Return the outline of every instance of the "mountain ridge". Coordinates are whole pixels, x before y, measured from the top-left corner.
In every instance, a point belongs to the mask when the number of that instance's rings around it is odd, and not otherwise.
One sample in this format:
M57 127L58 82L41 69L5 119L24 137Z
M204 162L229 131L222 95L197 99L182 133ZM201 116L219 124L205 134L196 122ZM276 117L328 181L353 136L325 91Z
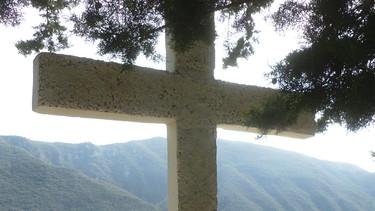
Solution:
M218 172L219 210L280 210L375 210L375 192L371 189L375 184L375 175L353 165L344 163L324 161L306 156L293 152L241 142L218 140ZM118 186L142 199L167 210L167 167L166 140L162 138L155 138L146 140L97 146L90 143L73 144L36 142L18 137L6 137L7 142L27 150L35 156L54 165L67 167L75 169L95 179L102 180Z
M11 145L0 139L0 196L0 206L1 210L97 210L132 210L158 210L155 206L141 200L134 195L120 188L106 182L92 179L76 170L63 167L58 167L45 163L28 152L18 147Z

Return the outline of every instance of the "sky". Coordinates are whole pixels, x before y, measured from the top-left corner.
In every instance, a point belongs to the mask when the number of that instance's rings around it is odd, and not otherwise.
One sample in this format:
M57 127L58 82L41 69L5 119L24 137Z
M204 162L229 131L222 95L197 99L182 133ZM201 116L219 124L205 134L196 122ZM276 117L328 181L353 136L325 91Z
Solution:
M37 18L34 13L26 17L23 25L13 28L0 26L0 117L0 135L16 135L39 141L76 143L89 142L99 145L145 139L155 137L166 137L166 126L162 124L152 124L67 117L39 114L32 111L31 106L32 99L33 61L35 54L27 57L20 55L14 45L18 40L30 38L33 32L32 26ZM305 139L297 139L272 136L267 136L261 139L256 139L257 134L218 129L218 138L235 141L244 141L279 148L304 154L313 157L330 161L351 163L371 172L375 172L375 161L370 155L370 151L375 151L375 127L371 126L356 133L349 133L342 127L334 125L323 134L318 134L311 138ZM238 68L222 69L221 57L223 51L220 47L222 42L221 37L226 36L225 25L217 28L219 37L217 42L215 78L236 83L268 87L272 87L271 83L265 79L264 74L270 71L270 66L282 58L289 52L299 47L298 36L295 32L276 33L270 25L265 23L263 19L258 16L259 43L255 45L255 54L247 60L241 60ZM71 38L72 47L59 53L92 58L109 61L108 57L101 57L97 55L95 45L73 36ZM155 64L141 57L136 63L140 65L160 69L165 69L165 64L161 63ZM164 49L163 38L158 49L163 53Z

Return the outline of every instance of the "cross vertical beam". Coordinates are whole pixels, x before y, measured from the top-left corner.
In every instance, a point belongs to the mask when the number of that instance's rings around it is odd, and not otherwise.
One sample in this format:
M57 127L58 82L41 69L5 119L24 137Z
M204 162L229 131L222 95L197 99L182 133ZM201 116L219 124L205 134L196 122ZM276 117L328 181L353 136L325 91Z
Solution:
M168 206L169 210L217 210L217 174L216 151L216 123L215 118L206 105L206 102L193 101L187 105L185 109L179 113L175 121L167 126L168 134ZM208 45L198 41L192 48L185 52L175 52L170 46L170 39L166 34L166 50L167 60L166 67L167 71L179 74L196 82L196 85L210 83L214 80L215 54L214 42ZM211 26L211 33L215 34L214 16L210 16ZM201 98L200 101L205 101L205 98Z
M217 184L216 149L216 124L207 120L202 121L198 120L194 121L183 121L177 121L178 145L178 152L177 156L178 166L178 182L179 196L178 200L179 204L178 210L217 210ZM195 123L196 127L191 127L191 123ZM205 112L204 111L196 111L198 112Z
M197 101L186 104L186 108L178 114L176 120L168 127L168 176L169 210L217 210L217 174L216 151L216 122L214 116L207 106L207 98L203 97ZM208 44L197 42L192 48L185 52L175 52L169 47L170 41L166 35L167 71L177 73L196 82L198 86L204 84L214 82L215 52L214 43ZM210 18L211 24L211 33L215 33L214 19L213 14Z
M33 110L40 113L69 116L168 124L169 209L173 211L178 210L217 210L216 148L216 127L224 125L236 130L253 131L257 129L244 127L246 120L246 114L253 108L259 107L264 99L278 91L270 89L236 84L215 80L213 76L214 62L214 44L197 43L195 47L184 53L175 53L175 72L158 71L134 66L133 70L118 75L123 65L70 56L45 53L39 54L34 61ZM288 132L280 135L305 138L315 135L314 114L303 115L298 121L298 124L290 128Z
M202 127L203 122L197 121L196 124L198 126L192 128L190 124L196 122L178 120L174 123L168 125L168 181L169 189L168 193L169 197L168 202L168 206L169 210L217 210L217 204L216 149L216 124L206 124Z

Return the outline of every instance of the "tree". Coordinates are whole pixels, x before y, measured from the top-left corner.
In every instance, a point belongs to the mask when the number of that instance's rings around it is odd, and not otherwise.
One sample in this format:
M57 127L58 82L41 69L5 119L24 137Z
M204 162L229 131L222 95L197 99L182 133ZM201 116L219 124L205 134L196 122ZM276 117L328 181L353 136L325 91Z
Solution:
M269 78L283 90L284 94L275 96L267 100L262 109L251 111L249 118L249 125L259 125L265 133L270 129L283 130L289 125L295 122L299 113L303 109L319 114L318 129L323 132L329 124L336 123L345 125L348 130L354 132L375 122L375 16L374 0L359 0L355 1L349 0L312 0L307 2L293 0L285 2L271 17L275 26L278 30L284 30L290 28L302 31L304 44L301 48L292 52L283 60L273 66L273 70L268 74Z
M0 3L0 23L13 26L18 25L22 20L22 9L30 6L39 10L44 22L35 27L35 33L33 38L25 41L19 41L16 45L20 53L25 55L43 50L54 51L69 47L68 38L70 32L90 40L99 41L98 50L99 54L107 54L121 58L124 64L132 64L140 53L151 59L158 59L159 55L155 49L157 39L162 32L167 32L171 38L171 45L177 51L184 51L188 49L197 41L201 41L212 44L216 36L208 28L208 18L215 12L220 13L220 21L231 21L232 30L240 37L235 41L227 39L224 44L227 50L227 57L223 59L224 67L237 66L237 58L245 58L253 53L252 43L254 42L253 36L255 32L252 15L271 4L272 0L110 0L88 0L81 3L77 0L5 0ZM72 22L74 27L69 31L67 27L62 24L63 14L67 15L67 10L72 11L65 20ZM85 6L81 12L72 12L78 5Z
M259 127L265 134L271 129L282 131L295 122L301 110L305 110L320 114L318 125L319 130L325 130L328 124L336 123L343 124L353 132L375 122L375 78L374 67L375 29L374 0L336 0L314 0L306 1L288 0L271 16L275 26L279 31L290 28L302 30L305 43L302 48L290 53L285 59L273 66L273 71L267 76L284 91L265 101L262 109L250 111L248 126ZM165 31L171 38L171 45L177 51L185 51L198 41L213 43L215 36L208 28L208 19L216 11L220 16L219 21L227 21L231 23L231 34L236 34L237 39L233 40L233 36L228 36L224 43L227 55L223 59L224 67L237 66L237 58L246 58L252 54L255 30L252 15L271 4L273 0L87 0L83 3L77 0L3 0L0 4L0 24L14 26L22 22L22 9L30 6L39 10L44 22L35 27L34 38L24 41L19 41L16 45L20 52L25 55L45 49L55 51L69 47L68 39L69 32L97 42L99 54L107 54L121 58L124 64L132 64L140 53L151 59L161 58L155 48L158 36ZM73 28L69 29L61 23L65 13L65 20L73 23ZM73 11L79 5L84 7L79 10Z

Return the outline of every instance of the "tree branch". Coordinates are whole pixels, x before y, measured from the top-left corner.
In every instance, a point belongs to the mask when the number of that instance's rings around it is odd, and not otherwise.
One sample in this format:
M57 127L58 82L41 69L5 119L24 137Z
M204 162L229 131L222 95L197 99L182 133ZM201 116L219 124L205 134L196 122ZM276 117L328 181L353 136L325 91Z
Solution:
M219 5L214 8L213 12L219 11L221 10L228 9L232 7L238 6L245 3L249 2L249 0L241 0L243 1L239 1L233 2L229 4L223 5Z

